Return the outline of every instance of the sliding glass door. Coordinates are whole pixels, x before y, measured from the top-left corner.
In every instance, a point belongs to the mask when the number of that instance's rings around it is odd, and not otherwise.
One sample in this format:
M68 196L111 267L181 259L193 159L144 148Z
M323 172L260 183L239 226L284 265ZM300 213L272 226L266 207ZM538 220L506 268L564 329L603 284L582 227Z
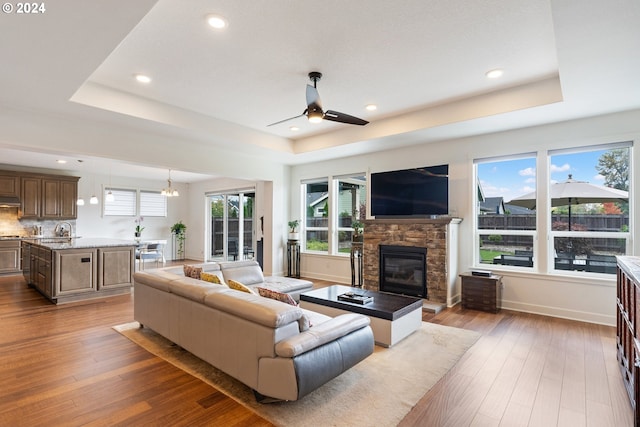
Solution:
M209 261L227 261L245 259L254 259L256 247L255 217L254 219L255 191L246 192L236 192L224 194L212 194L207 197L209 206L210 224Z

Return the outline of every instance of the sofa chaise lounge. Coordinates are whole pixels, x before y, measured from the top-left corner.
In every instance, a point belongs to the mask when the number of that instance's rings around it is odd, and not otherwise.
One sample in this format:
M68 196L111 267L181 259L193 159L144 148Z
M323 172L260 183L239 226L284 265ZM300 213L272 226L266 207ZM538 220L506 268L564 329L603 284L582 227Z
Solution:
M368 357L373 352L374 340L368 317L357 314L346 314L333 318L306 310L293 305L182 275L174 269L138 271L134 275L134 317L143 327L148 327L181 347L252 388L258 401L265 402L277 400L298 400ZM223 276L219 266L207 265L207 269Z

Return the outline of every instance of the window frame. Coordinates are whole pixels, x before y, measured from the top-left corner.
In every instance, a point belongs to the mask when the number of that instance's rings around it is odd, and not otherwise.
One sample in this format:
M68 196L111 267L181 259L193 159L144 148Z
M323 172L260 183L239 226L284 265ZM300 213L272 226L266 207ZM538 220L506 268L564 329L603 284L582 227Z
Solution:
M503 270L524 271L529 272L538 270L538 224L539 218L538 211L536 211L535 223L536 227L532 230L484 229L479 228L479 218L481 206L478 189L481 188L480 178L478 172L478 165L482 163L487 163L506 162L521 159L533 159L536 173L536 189L538 188L537 181L539 159L536 152L528 152L524 153L493 157L473 159L473 189L472 194L474 211L473 212L474 244L473 264L474 268L485 269L489 266ZM532 240L531 244L532 260L532 266L526 266L482 263L482 258L480 254L481 243L483 235L530 236Z

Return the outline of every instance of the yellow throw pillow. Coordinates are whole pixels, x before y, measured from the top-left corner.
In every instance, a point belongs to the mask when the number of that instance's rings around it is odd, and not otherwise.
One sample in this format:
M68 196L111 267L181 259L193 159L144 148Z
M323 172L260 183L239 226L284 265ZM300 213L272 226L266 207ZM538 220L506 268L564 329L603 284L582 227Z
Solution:
M201 272L200 275L200 280L202 280L211 283L218 284L222 284L221 280L220 279L217 275L211 273L205 272Z
M249 288L243 284L234 280L228 280L226 284L230 287L229 288L248 293L256 295L255 294L255 292L250 288Z

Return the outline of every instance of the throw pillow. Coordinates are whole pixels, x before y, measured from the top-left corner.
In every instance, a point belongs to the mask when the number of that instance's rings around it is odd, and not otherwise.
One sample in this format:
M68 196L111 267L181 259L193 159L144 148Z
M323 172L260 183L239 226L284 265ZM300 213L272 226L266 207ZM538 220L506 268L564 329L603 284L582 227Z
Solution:
M220 279L217 275L211 273L205 272L201 272L200 275L200 280L202 280L211 283L218 284L222 284L221 280Z
M202 267L197 267L190 265L186 265L186 263L183 267L183 270L185 277L189 277L199 279L202 271Z
M258 287L258 291L260 296L277 300L294 306L298 305L292 296L288 294L261 287Z
M306 313L302 313L304 314L298 319L298 321L300 332L303 332L309 329L313 326L309 317Z
M251 288L249 288L243 284L234 280L228 280L226 284L230 287L229 288L248 293L252 294L256 294L255 293Z

